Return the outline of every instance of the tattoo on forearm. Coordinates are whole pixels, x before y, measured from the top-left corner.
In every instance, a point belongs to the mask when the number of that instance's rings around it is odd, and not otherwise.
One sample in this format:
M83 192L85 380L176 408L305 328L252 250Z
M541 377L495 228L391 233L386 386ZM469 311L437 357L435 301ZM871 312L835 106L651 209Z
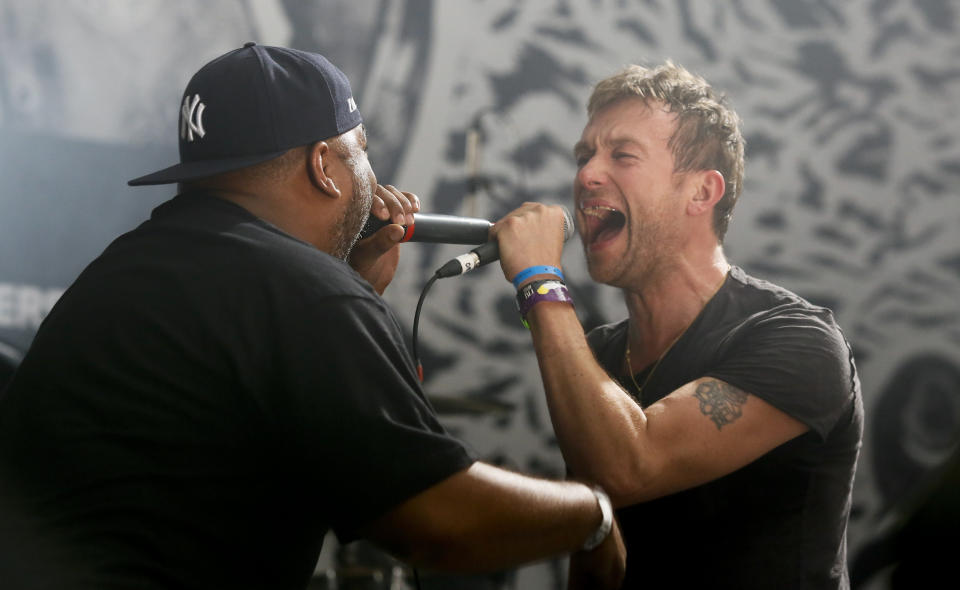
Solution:
M699 407L701 412L712 420L720 431L724 426L732 423L742 415L742 407L748 397L746 393L726 383L715 380L708 380L698 384L694 395L699 401Z

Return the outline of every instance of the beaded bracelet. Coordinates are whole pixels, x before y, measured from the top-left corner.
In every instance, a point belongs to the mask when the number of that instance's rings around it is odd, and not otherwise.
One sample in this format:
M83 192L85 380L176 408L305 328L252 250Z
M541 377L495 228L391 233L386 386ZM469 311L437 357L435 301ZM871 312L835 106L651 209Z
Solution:
M559 278L561 281L564 280L564 276L561 270L554 266L539 265L529 267L521 271L513 278L512 282L515 288L519 289L522 282L532 276L543 274L552 275Z
M573 300L566 286L562 281L550 279L534 281L520 288L517 293L517 304L523 325L528 328L530 327L525 317L532 307L538 303L546 301L563 302L573 304Z

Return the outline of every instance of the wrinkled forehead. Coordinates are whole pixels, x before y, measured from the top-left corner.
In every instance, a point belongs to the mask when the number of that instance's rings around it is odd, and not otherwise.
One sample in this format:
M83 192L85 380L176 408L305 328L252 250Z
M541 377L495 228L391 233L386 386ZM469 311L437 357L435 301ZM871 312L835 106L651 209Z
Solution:
M589 119L582 132L580 139L574 146L574 153L595 149L599 146L619 145L625 142L633 142L646 145L656 143L666 146L676 130L676 114L670 111L667 105L658 101L639 98L627 98L612 103L599 110Z

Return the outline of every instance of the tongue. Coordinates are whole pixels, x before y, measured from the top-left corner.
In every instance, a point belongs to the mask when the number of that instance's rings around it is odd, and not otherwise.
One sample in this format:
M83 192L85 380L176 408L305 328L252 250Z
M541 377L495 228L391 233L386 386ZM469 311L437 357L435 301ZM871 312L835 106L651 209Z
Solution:
M584 219L585 229L584 234L592 237L592 241L602 232L605 225L604 220L593 216L586 216Z
M602 226L594 238L594 242L604 241L611 239L621 231L623 227L621 224L613 223L615 224L607 223Z
M606 241L615 237L624 227L624 220L622 214L611 212L603 218L593 217L588 217L587 221L592 243L596 243Z

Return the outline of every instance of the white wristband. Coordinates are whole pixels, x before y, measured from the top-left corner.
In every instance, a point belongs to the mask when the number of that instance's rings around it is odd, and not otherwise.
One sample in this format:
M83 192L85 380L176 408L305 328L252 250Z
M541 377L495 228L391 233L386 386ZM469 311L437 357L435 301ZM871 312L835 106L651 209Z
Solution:
M585 542L582 548L585 551L591 551L601 544L611 532L613 523L613 509L609 497L600 486L594 486L592 489L601 510L602 520L599 526L589 538Z

